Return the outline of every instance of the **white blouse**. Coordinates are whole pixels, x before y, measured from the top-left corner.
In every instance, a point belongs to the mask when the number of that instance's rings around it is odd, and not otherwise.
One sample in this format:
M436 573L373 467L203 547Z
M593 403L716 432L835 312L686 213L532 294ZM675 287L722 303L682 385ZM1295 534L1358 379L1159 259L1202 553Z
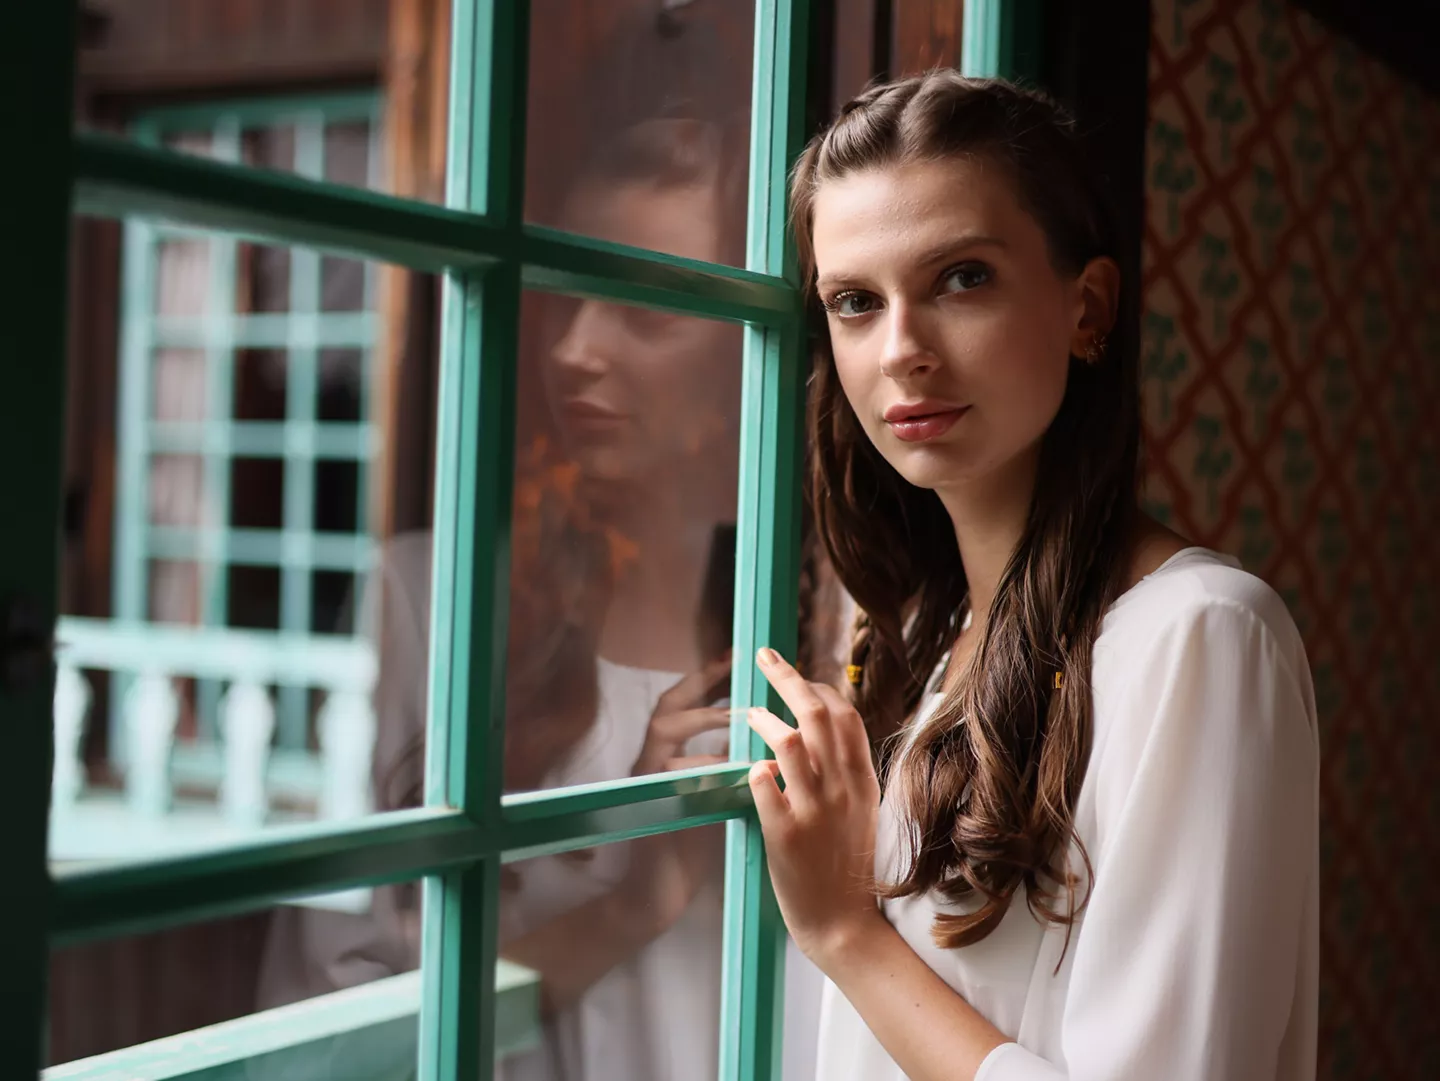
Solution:
M989 938L960 950L940 949L930 937L935 913L955 910L935 894L882 903L888 920L937 974L1011 1040L986 1056L978 1081L1314 1081L1318 996L1318 733L1310 674L1299 635L1280 597L1228 557L1192 547L1177 554L1120 598L1105 615L1093 656L1094 731L1091 756L1075 810L1075 827L1093 865L1091 889L1065 949L1065 928L1042 925L1018 899ZM905 1077L838 989L827 981L822 1005L817 1076L822 1081L902 1081ZM876 876L889 881L900 872L901 832L889 797L881 805L876 850ZM912 723L922 723L938 702L931 693ZM1083 875L1083 864L1072 849L1072 868Z

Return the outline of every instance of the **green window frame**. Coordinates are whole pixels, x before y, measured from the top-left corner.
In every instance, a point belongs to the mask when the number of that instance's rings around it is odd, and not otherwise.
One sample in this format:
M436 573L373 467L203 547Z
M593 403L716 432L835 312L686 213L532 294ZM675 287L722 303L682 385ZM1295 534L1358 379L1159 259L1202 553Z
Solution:
M703 264L525 225L521 220L530 11L524 0L454 0L448 205L438 207L70 130L75 3L9 5L0 27L23 46L0 73L15 145L28 148L28 166L7 172L0 221L22 255L0 264L0 315L10 392L0 398L0 461L30 463L12 477L6 529L0 531L0 707L15 768L0 795L6 831L7 919L0 926L0 1058L9 1076L34 1076L42 1065L48 948L248 911L301 895L426 877L418 1072L422 1081L489 1078L495 1051L496 901L502 862L704 824L728 821L720 1080L766 1081L779 1075L783 934L746 785L747 762L766 753L741 720L732 731L732 764L542 793L500 797L516 346L521 288L562 292L745 323L735 634L739 658L765 643L792 650L795 637L805 325L786 228L786 176L803 140L809 0L757 0L747 268ZM435 535L435 606L433 610L427 806L345 823L278 829L249 842L179 858L50 876L45 860L53 669L44 656L55 611L64 396L66 243L71 212L154 219L275 244L307 246L445 275ZM1023 0L968 0L964 65L973 74L1010 73ZM278 1023L248 1018L254 1047L300 1044L335 1023L335 1008L323 999ZM732 701L781 705L744 663L733 675ZM191 1076L213 1064L197 1046ZM154 1077L186 1076L174 1062Z

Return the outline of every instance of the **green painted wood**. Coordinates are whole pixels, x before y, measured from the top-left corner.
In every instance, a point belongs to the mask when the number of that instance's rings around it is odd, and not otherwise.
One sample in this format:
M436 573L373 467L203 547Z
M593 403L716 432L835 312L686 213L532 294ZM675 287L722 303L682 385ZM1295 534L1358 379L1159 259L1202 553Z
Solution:
M51 770L53 669L42 649L57 610L65 402L67 253L70 245L68 147L72 118L74 3L0 5L0 106L13 147L23 147L24 167L6 169L0 177L0 230L12 246L12 257L0 262L0 361L6 373L5 393L0 396L0 461L7 463L4 529L0 529L0 634L30 626L31 659L0 657L0 717L9 776L0 788L0 822L4 822L4 920L0 922L0 1062L7 1077L35 1077L43 1061L48 955L43 932L52 898L46 867L47 815Z
M373 120L381 104L381 95L372 89L346 92L309 94L294 96L277 95L252 98L178 104L144 110L146 124L163 131L193 131L210 129L223 117L232 118L243 127L270 127L293 122L308 115L320 114L330 123Z
M279 624L282 634L311 631L313 608L312 585L316 472L313 450L297 437L316 420L319 410L319 352L308 324L321 307L321 255L313 248L290 248L289 332L286 345L286 426L295 432L284 456L282 521L285 530L297 539L281 569L281 600ZM311 107L295 116L295 175L322 182L325 174L325 112ZM283 687L277 695L277 737L280 746L302 747L307 744L309 721L309 694L303 687ZM357 493L365 490L366 472L362 463L357 471Z
M687 828L732 819L747 813L752 805L747 782L748 762L684 771L657 778L634 778L616 783L602 783L564 790L563 805L556 797L538 794L533 797L507 796L504 801L505 821L500 848L505 862L625 840L678 828Z
M732 681L732 701L781 707L750 661L759 646L772 646L793 657L797 631L797 595L800 504L800 442L806 362L799 318L800 296L793 286L790 301L797 318L785 327L749 327L745 344L735 626L737 663ZM734 1035L721 1042L719 1081L769 1081L780 1077L785 933L769 880L758 822L752 814L732 821L727 831L727 847L721 1032ZM793 247L787 226L786 197L789 166L803 146L809 15L808 0L758 0L747 266L756 271L797 280ZM732 757L752 761L770 753L739 716L731 730Z
M441 420L436 458L437 490L432 610L427 802L457 806L491 836L500 834L504 751L504 692L509 606L511 494L513 481L516 365L518 357L524 176L530 18L529 0L456 0L452 12L452 42L448 206L485 215L497 228L511 257L481 271L453 270L445 280L441 370ZM426 883L423 964L427 977L421 1015L420 1081L489 1080L494 1062L496 1006L490 974L498 961L499 853L479 865Z
M235 355L229 329L237 295L238 248L235 237L222 235L205 238L211 261L205 315L217 331L205 350L205 415L208 422L217 425L218 447L204 457L202 491L222 516L216 526L200 534L201 550L197 559L204 588L201 604L200 624L213 627L225 626L229 618L229 517L231 505L232 451L228 443L229 425L234 413ZM223 688L218 681L202 680L197 687L197 716L201 738L213 742L220 738L218 721ZM211 151L216 160L230 164L241 160L241 126L233 117L221 114L211 132ZM127 511L143 519L142 535L151 533L149 500L145 497ZM138 313L126 313L126 318L147 319L158 306L159 295L145 298L147 307ZM125 619L150 619L148 596L139 611L117 613ZM158 282L160 253L153 245L146 254L154 265L153 277ZM147 425L154 406L148 399L139 425ZM132 502L124 489L117 491L116 505ZM147 125L148 137L162 137L157 125ZM153 369L153 354L137 360ZM145 462L148 487L151 462Z
M793 290L774 275L704 263L662 253L648 252L539 226L526 226L523 230L524 287L565 294L612 299L622 303L671 309L708 318L773 326L788 325L796 316ZM722 288L716 278L723 278L728 287Z
M960 71L972 77L994 77L1035 82L1040 72L1042 57L1041 19L1043 14L1040 0L966 0L963 7Z
M177 675L272 684L321 687L369 693L375 681L376 660L370 644L340 635L282 634L230 628L199 628L135 623L66 616L57 621L55 634L58 656L76 668L137 672L153 668Z
M482 269L501 260L521 263L523 285L712 318L780 325L794 318L793 292L773 276L646 251L533 226L508 233L486 218L466 211L422 204L363 190L309 181L286 174L219 163L93 134L75 136L76 211L101 216L158 218L213 230L229 231L256 242L300 245L432 271Z
M42 1081L212 1081L308 1081L321 1077L347 1081L409 1081L414 1075L422 976L417 970L170 1037L49 1068L42 1073ZM494 975L498 1007L497 1052L506 1055L535 1045L539 1038L539 984L535 972L501 960Z
M230 423L223 434L214 430L220 426L194 422L153 422L148 431L149 449L155 453L190 454L216 453L222 445L227 445L236 457L282 457L297 447L316 460L371 460L379 453L379 428L367 422L302 422L242 421Z
M364 572L373 566L377 548L376 540L368 536L337 534L300 535L281 530L233 529L226 531L225 543L228 562L235 565L282 566L293 558L290 553L303 546L308 550L308 561L314 568L358 572ZM212 530L152 526L147 530L146 551L151 556L170 559L202 559L217 547L211 538Z
M366 348L378 340L380 329L379 317L371 311L364 312L320 313L308 316L301 320L308 341L321 348ZM288 314L234 314L223 335L236 348L284 348L289 344L294 320ZM160 316L152 318L149 330L151 339L157 347L204 348L213 344L220 336L212 322L202 317ZM157 230L160 235L187 235L177 231Z
M582 848L742 816L751 808L744 764L715 767L504 798L505 823L489 830L452 808L436 807L388 813L343 823L278 826L242 844L218 847L199 856L71 871L56 879L50 931L60 944L135 933L255 910L287 898L416 878L463 869L484 858L515 859Z
M72 871L56 876L47 922L54 945L134 934L251 911L293 898L359 886L409 881L424 873L438 873L467 865L482 857L487 849L484 835L458 811L440 808L421 808L347 822L277 827L252 840L187 857Z

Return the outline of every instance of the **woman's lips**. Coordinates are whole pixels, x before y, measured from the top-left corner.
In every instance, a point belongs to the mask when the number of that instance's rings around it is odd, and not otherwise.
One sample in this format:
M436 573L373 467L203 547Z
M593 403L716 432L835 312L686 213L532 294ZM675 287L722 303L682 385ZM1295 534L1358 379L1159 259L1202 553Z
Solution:
M887 421L892 431L899 440L909 442L923 442L935 439L949 431L968 410L968 405L929 413L908 415Z
M566 422L573 425L598 428L615 426L625 419L622 414L599 404L581 398L570 398L561 402L561 412Z

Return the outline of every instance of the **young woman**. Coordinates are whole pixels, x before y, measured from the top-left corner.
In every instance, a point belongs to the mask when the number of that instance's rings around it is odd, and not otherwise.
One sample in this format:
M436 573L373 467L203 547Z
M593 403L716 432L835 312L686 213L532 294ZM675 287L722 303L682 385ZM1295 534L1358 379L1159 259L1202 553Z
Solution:
M546 297L534 323L546 344L539 362L521 371L522 401L544 403L519 417L504 779L509 792L583 784L719 761L728 744L729 683L742 336L738 326L594 301ZM500 898L500 955L539 974L543 1034L538 1046L496 1063L503 1081L694 1081L713 1075L719 1056L723 834L715 827L514 863L505 869ZM708 261L738 261L744 250L745 127L676 118L634 124L608 143L572 186L561 221L586 236ZM423 532L389 543L379 574L381 680L377 695L376 793L382 809L422 802L432 537ZM295 909L277 916L263 976L262 999L269 1005L412 969L419 961L418 890L378 890L368 919ZM819 975L797 952L791 958L789 1078L812 1078ZM348 1062L374 1059L376 1048L356 1043L335 1050L310 1076L345 1076Z
M1298 1081L1314 1077L1317 998L1317 728L1307 663L1297 631L1277 595L1227 557L1196 547L1139 513L1136 491L1139 428L1135 350L1109 217L1067 117L1047 98L1003 84L937 72L868 90L804 151L793 180L793 214L804 268L824 324L816 352L811 429L815 515L835 567L863 613L850 670L854 700L802 679L783 658L762 649L757 663L799 721L796 730L761 709L750 720L777 755L750 776L780 907L794 940L827 975L817 1075L825 1081Z

